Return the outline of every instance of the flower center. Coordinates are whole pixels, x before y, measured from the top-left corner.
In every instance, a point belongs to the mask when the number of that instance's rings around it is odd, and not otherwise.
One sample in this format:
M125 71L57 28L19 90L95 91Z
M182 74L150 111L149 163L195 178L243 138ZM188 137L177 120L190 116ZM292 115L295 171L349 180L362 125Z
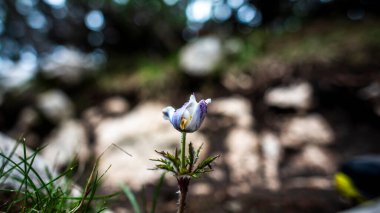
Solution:
M188 121L186 118L182 117L181 119L180 126L181 130L184 130Z
M192 120L192 115L188 112L190 111L186 110L185 111L182 117L181 116L180 126L181 130L185 130L186 127L188 123Z

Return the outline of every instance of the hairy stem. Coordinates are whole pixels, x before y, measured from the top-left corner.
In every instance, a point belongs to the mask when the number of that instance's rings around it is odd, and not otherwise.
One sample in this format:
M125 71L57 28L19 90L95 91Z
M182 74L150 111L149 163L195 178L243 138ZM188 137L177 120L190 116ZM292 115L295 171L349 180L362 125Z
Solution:
M178 207L177 213L184 213L186 204L186 200L188 189L188 188L190 181L190 177L184 176L180 176L182 177L177 177L177 180L180 194L179 192L179 196Z
M186 132L182 132L181 143L181 172L186 170L186 158L185 154L186 150Z

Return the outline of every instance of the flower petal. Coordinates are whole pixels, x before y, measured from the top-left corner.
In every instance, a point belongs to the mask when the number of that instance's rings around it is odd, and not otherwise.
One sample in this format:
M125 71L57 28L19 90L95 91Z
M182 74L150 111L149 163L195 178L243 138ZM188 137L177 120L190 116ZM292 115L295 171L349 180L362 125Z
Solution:
M192 118L186 129L186 131L191 132L198 130L202 123L207 113L207 103L210 101L206 101L202 100L196 105L195 110L192 116Z
M169 121L171 120L175 110L172 106L169 106L167 107L162 110L163 116L163 117L165 120L169 120Z

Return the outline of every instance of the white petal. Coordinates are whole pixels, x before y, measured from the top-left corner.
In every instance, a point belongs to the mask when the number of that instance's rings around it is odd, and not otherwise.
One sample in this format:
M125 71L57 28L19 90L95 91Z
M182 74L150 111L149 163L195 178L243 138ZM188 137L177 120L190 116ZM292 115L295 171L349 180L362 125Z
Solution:
M167 107L162 110L163 114L163 118L166 120L170 120L174 113L175 109L173 107L169 106Z

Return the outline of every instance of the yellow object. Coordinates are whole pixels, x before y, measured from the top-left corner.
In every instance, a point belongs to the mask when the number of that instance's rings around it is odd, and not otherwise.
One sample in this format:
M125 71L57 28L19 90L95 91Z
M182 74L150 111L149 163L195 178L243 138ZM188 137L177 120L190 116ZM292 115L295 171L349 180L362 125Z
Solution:
M335 182L337 189L341 194L343 196L346 198L351 199L353 199L361 203L365 201L366 200L360 193L356 188L353 183L350 177L345 174L341 172L338 172L335 176Z
M180 125L181 130L184 130L188 121L184 118L182 116L181 120Z

